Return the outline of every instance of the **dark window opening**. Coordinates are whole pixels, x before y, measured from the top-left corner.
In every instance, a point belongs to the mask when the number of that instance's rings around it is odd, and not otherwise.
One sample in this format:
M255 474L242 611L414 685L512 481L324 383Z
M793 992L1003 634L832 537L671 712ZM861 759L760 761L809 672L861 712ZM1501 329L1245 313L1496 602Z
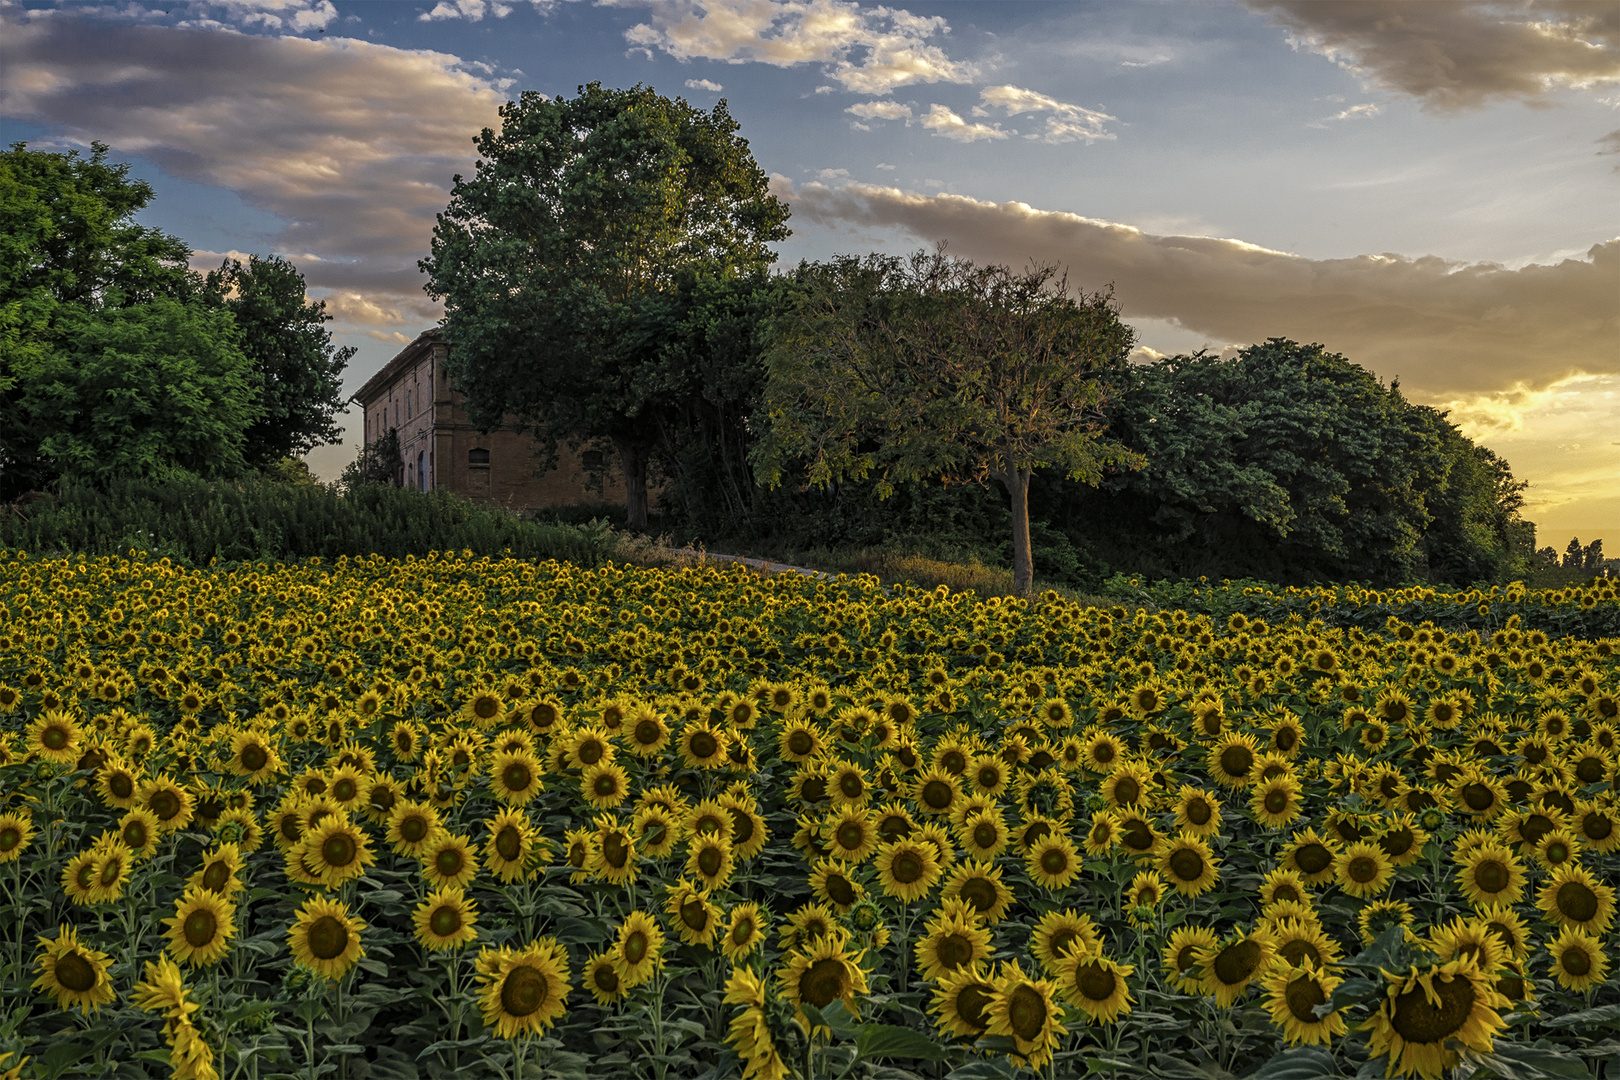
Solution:
M488 466L490 463L490 450L481 448L469 449L468 456L468 464L471 466Z
M604 456L602 451L596 450L584 451L582 458L582 463L584 468L589 471L601 471L604 466Z

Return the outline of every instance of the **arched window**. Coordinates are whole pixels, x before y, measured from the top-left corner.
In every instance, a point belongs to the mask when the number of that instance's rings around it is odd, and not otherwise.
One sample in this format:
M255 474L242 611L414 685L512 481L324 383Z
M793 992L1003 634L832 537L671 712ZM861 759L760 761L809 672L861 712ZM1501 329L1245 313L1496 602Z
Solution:
M474 448L469 450L468 455L468 462L469 466L488 466L490 463L490 450L483 448Z
M419 451L416 468L419 490L425 493L428 489L427 476L425 466L426 456L425 451Z

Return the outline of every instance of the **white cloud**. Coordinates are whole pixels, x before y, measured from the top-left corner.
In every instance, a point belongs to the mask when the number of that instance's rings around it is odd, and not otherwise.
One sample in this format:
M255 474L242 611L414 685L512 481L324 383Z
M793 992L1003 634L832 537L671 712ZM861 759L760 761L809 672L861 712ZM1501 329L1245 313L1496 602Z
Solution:
M435 214L445 206L453 172L471 172L472 139L483 126L494 126L503 96L491 81L466 71L457 57L440 52L403 50L337 37L310 39L225 33L55 16L33 18L0 8L0 114L43 125L62 138L82 144L99 138L120 151L145 157L178 178L232 190L247 204L279 215L288 224L276 240L277 251L306 253L297 260L315 296L327 298L333 314L348 322L417 333L439 310L423 293L415 260L427 251Z
M737 63L756 62L785 67L816 63L824 65L824 73L848 91L878 95L912 83L969 83L976 73L973 65L952 60L944 50L929 40L950 32L944 18L916 16L905 10L880 6L865 8L849 0L598 0L607 5L649 8L650 20L632 27L625 36L635 46L659 49L680 60L707 59Z
M1325 128L1329 122L1374 117L1381 114L1382 106L1375 103L1365 103L1350 107L1330 117L1311 122L1307 126L1315 128Z
M701 89L713 92L721 92L723 89L723 85L706 79L689 79L685 80L685 86L692 89Z
M1247 7L1272 14L1273 22L1287 28L1292 43L1328 57L1370 83L1420 99L1428 110L1447 112L1478 108L1496 99L1517 99L1534 104L1556 89L1593 87L1620 81L1620 4L1582 0L1425 0L1364 0L1330 3L1313 0L1243 0Z
M1044 117L1045 131L1026 134L1024 138L1054 144L1101 139L1115 139L1115 135L1103 129L1105 124L1116 119L1106 113L1059 101L1047 95L1012 85L990 86L981 91L981 99L986 106L1002 108L1010 116L1030 112L1051 114ZM974 111L979 115L988 115L982 106Z
M948 239L952 251L974 259L1021 266L1031 258L1067 265L1073 281L1094 288L1113 281L1126 316L1165 319L1216 342L1257 342L1273 335L1320 343L1387 377L1399 376L1409 391L1438 398L1486 394L1520 384L1538 388L1573 375L1620 375L1620 314L1613 301L1620 292L1620 239L1596 244L1581 258L1511 270L1492 264L1457 264L1431 256L1369 255L1340 259L1309 259L1230 239L1151 235L1129 226L1011 202L997 204L949 194L927 195L859 182L775 193L790 200L797 223L900 229L924 243Z
M818 171L817 178L822 181L832 181L848 178L849 174L848 170L841 168L837 169L825 168Z
M909 121L913 115L912 108L908 105L892 101L870 101L853 104L843 111L867 119L882 119L887 120L904 119Z
M960 142L968 143L990 139L1006 139L1009 133L994 126L977 123L969 123L945 106L937 103L932 105L928 114L921 119L922 126L931 130L937 135Z
M877 163L874 167L879 170L892 171L898 167L894 165L886 163Z

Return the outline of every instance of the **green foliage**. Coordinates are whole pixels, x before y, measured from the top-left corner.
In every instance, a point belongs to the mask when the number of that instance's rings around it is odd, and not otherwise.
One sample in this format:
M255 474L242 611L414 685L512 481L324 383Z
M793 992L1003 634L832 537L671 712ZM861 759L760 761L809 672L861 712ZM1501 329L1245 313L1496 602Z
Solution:
M1109 293L1070 298L1067 282L1052 266L1033 266L1022 273L948 257L942 249L905 258L873 255L800 268L801 299L792 316L782 322L766 357L771 373L764 396L769 428L754 454L757 477L773 487L802 465L804 484L823 487L846 479L874 478L879 498L892 494L897 483L929 479L999 482L1010 497L1015 582L1026 592L1033 581L1027 498L1032 472L1052 467L1085 484L1096 484L1109 469L1139 467L1144 459L1102 436L1109 377L1122 372L1134 337Z
M367 485L401 485L401 450L397 430L391 427L385 435L362 446L355 460L346 465L338 483L341 490L348 493Z
M660 344L680 316L676 292L692 278L761 270L775 258L766 245L786 237L787 208L768 193L768 178L753 160L723 102L707 114L641 86L610 91L593 82L572 99L528 93L501 109L502 129L481 132L476 177L456 177L450 203L437 221L431 255L420 264L429 275L429 293L445 301L451 380L465 393L473 421L490 428L513 418L552 443L609 443L618 451L629 491L628 519L637 527L645 523L647 466L660 442Z
M435 551L470 550L481 555L511 554L521 558L555 558L592 566L608 556L613 541L603 530L586 527L533 524L443 493L419 493L385 485L359 484L340 496L335 488L271 478L224 482L177 477L166 481L114 479L103 490L81 482L65 481L58 497L0 517L0 547L109 556L140 548L196 567L219 561L377 555L398 558Z
M255 467L286 457L297 457L316 447L341 442L341 433L334 416L345 409L341 375L356 348L335 346L324 323L330 321L323 301L307 302L304 279L293 265L278 257L251 256L247 266L231 258L205 279L210 302L222 304L234 317L243 350L253 365L260 414L244 434L244 458Z

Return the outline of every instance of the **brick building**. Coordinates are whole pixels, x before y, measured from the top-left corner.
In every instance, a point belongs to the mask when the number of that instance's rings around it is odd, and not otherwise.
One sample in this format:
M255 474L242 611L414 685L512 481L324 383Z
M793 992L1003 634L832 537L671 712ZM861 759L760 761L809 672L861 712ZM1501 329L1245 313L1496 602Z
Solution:
M587 466L602 463L559 446L557 468L540 473L532 438L506 429L483 434L469 422L462 394L450 388L444 365L449 349L435 328L419 335L360 388L353 398L364 410L364 442L368 446L396 430L402 450L395 481L418 491L442 489L461 496L522 511L599 500L624 503L624 484L610 473L604 492L599 494L585 489Z

